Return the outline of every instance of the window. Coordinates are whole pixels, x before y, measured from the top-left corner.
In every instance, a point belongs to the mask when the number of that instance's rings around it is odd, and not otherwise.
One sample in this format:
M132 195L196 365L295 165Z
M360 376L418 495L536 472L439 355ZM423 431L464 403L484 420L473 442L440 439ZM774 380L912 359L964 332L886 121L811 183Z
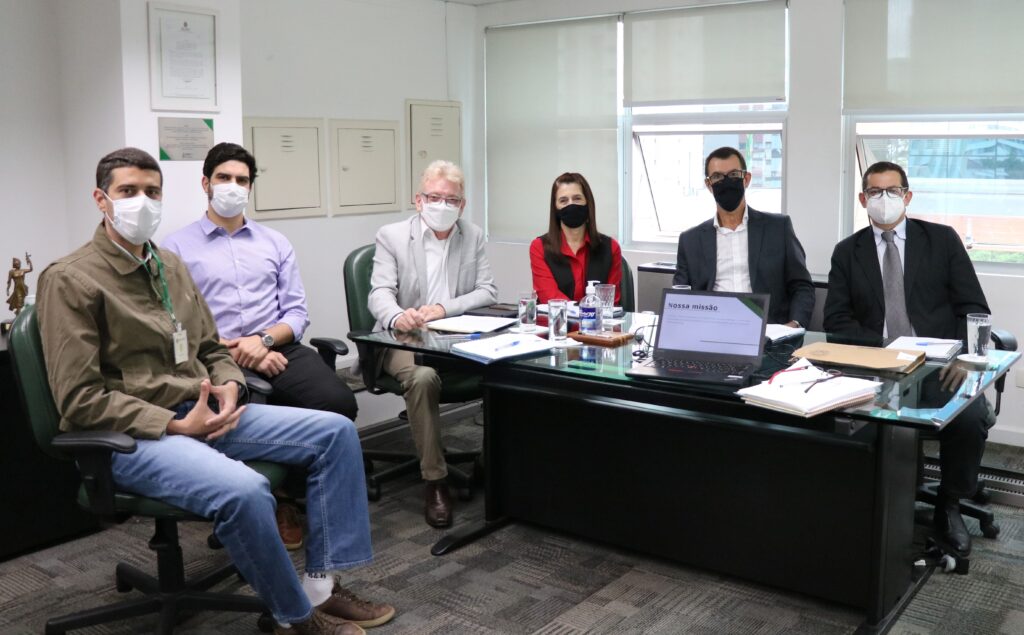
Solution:
M632 211L627 223L627 240L630 245L663 250L666 243L675 244L680 233L710 218L715 210L714 200L704 183L704 160L711 151L722 146L736 147L743 154L752 178L746 196L747 202L757 210L779 213L783 208L783 121L785 104L755 104L739 106L656 108L633 108L631 114L631 141L627 185L629 196L626 207ZM719 119L721 123L678 123L709 118Z
M892 161L906 169L913 197L907 211L911 217L951 225L962 238L973 261L1024 263L1024 120L1011 121L862 121L855 124L857 172L853 192L860 192L860 178L865 168L878 161ZM853 216L855 230L866 226L868 221L857 202Z

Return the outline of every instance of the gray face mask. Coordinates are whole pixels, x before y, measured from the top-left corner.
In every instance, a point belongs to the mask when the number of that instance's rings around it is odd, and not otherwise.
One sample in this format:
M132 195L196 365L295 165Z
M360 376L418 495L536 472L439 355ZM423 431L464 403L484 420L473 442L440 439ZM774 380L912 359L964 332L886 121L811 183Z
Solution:
M104 196L111 201L113 208L113 215L110 219L113 227L118 234L133 245L142 245L152 238L160 224L162 213L162 201L152 199L141 193L132 198L112 199L104 192Z

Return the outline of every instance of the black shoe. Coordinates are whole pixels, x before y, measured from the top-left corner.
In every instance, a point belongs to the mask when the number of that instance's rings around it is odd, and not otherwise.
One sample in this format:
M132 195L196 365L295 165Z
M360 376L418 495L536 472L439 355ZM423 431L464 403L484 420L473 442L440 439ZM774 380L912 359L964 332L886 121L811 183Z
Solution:
M933 522L935 528L939 533L940 538L961 555L968 556L971 550L971 539L960 512L958 499L951 499L943 498L938 501L934 511Z

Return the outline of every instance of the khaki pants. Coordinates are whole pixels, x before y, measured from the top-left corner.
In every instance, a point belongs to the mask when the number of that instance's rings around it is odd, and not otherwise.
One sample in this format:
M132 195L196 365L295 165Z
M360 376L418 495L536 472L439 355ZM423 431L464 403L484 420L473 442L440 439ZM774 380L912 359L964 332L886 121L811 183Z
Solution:
M386 353L383 362L383 370L401 383L411 430L420 460L422 478L426 480L438 480L447 477L447 468L441 443L439 406L441 379L433 368L415 365L414 354L410 351L392 349Z

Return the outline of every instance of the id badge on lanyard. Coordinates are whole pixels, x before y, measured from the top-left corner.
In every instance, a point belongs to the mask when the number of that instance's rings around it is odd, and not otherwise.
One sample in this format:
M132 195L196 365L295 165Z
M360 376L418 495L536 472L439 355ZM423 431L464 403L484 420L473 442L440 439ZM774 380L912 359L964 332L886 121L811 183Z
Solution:
M168 286L163 271L163 264L156 253L155 249L150 249L150 253L157 266L157 275L160 285L158 290L163 306L170 316L173 327L172 336L172 345L175 365L179 365L189 360L187 332L175 316Z

